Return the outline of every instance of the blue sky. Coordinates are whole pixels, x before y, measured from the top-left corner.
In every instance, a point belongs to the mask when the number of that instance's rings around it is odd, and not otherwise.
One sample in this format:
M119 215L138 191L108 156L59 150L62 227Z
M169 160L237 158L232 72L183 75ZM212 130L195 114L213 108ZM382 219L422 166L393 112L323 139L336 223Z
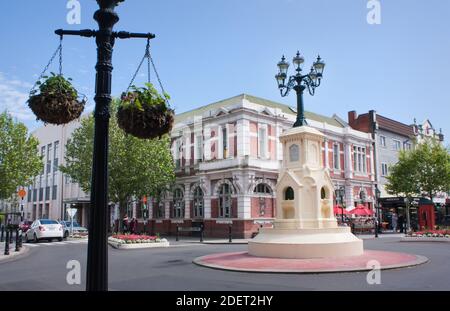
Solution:
M167 0L161 1L127 0L116 9L121 19L114 29L138 32L154 32L158 37L152 41L152 53L165 88L172 98L171 105L180 112L243 93L251 94L295 106L295 95L281 99L275 83L276 64L284 53L290 60L298 48L305 57L308 68L319 52L326 63L323 82L314 97L305 95L306 110L327 115L337 114L346 120L348 110L355 110L360 113L373 109L385 116L410 124L415 117L420 123L427 117L437 129L442 128L447 142L450 138L449 106L450 70L450 0L381 0L381 25L367 24L367 0L314 0ZM66 23L67 0L16 1L0 1L0 26L3 46L0 50L0 111L6 108L31 128L38 126L26 105L27 93L58 44L58 37L52 33L57 28L74 29L97 28L92 16L97 7L95 0L81 0L81 25L70 25ZM74 79L75 86L89 97L93 97L96 52L94 39L69 36L64 38L64 73ZM113 95L118 95L125 90L144 52L145 39L117 40L114 52ZM145 70L141 70L137 83L145 81ZM57 71L56 63L51 69ZM89 109L94 105L91 99Z

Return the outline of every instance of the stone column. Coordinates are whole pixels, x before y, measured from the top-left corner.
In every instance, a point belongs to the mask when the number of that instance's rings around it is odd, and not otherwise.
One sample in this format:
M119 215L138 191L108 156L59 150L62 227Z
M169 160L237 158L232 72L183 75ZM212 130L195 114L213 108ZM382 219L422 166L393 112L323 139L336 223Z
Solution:
M152 198L148 198L147 201L148 215L148 219L152 219L154 218L153 215L153 200Z
M190 211L191 194L190 189L190 183L188 182L184 184L185 191L184 192L184 196L185 214L185 219L189 219L191 218Z
M328 138L325 138L324 140L324 144L325 162L324 164L325 168L329 169L330 168L329 161L329 152L328 145L329 143Z
M353 171L352 152L352 146L350 142L346 141L344 144L344 148L345 174L345 178L352 179L353 177Z
M211 180L210 182L209 178L204 178L204 184L207 191L208 192L204 193L204 218L206 219L210 219L211 217Z

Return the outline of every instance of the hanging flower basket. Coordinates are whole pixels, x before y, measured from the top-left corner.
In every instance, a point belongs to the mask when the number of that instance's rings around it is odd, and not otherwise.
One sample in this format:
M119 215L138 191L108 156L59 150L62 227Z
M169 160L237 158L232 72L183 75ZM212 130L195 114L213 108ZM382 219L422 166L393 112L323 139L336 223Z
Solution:
M81 113L83 112L86 101L85 98L80 100L77 92L70 82L71 79L66 79L61 75L57 75L53 74L49 77L43 76L44 82L38 81L36 85L39 85L39 89L32 90L28 102L30 108L36 116L38 120L42 120L43 122L58 125L68 123L80 117Z
M119 127L129 134L142 139L151 139L162 136L170 132L173 126L174 118L174 112L167 103L169 96L165 93L163 97L158 93L151 83L146 83L146 88L139 88L132 86L130 91L123 93L121 97L121 102L117 114L118 123Z

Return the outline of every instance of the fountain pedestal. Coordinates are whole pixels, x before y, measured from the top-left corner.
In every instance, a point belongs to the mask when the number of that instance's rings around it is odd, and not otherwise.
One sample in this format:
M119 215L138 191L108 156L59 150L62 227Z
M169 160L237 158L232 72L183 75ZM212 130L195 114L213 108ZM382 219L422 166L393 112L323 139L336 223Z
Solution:
M363 241L352 234L349 227L339 227L333 212L333 198L334 188L328 170L324 168L322 156L322 146L325 136L317 130L308 126L293 127L280 136L284 157L277 184L276 194L277 198L276 218L273 228L261 229L260 233L248 243L249 254L253 256L277 258L293 258L297 259L354 256L363 255Z

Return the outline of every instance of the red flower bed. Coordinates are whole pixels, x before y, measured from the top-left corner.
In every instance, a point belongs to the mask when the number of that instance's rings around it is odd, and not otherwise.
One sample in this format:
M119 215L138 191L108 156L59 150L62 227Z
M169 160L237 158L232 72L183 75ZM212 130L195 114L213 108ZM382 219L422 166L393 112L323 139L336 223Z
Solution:
M131 240L129 241L138 240L153 240L153 241L157 239L157 236L140 235L132 234L127 235L123 234L118 234L120 235L113 235L112 237L117 239L124 240Z

